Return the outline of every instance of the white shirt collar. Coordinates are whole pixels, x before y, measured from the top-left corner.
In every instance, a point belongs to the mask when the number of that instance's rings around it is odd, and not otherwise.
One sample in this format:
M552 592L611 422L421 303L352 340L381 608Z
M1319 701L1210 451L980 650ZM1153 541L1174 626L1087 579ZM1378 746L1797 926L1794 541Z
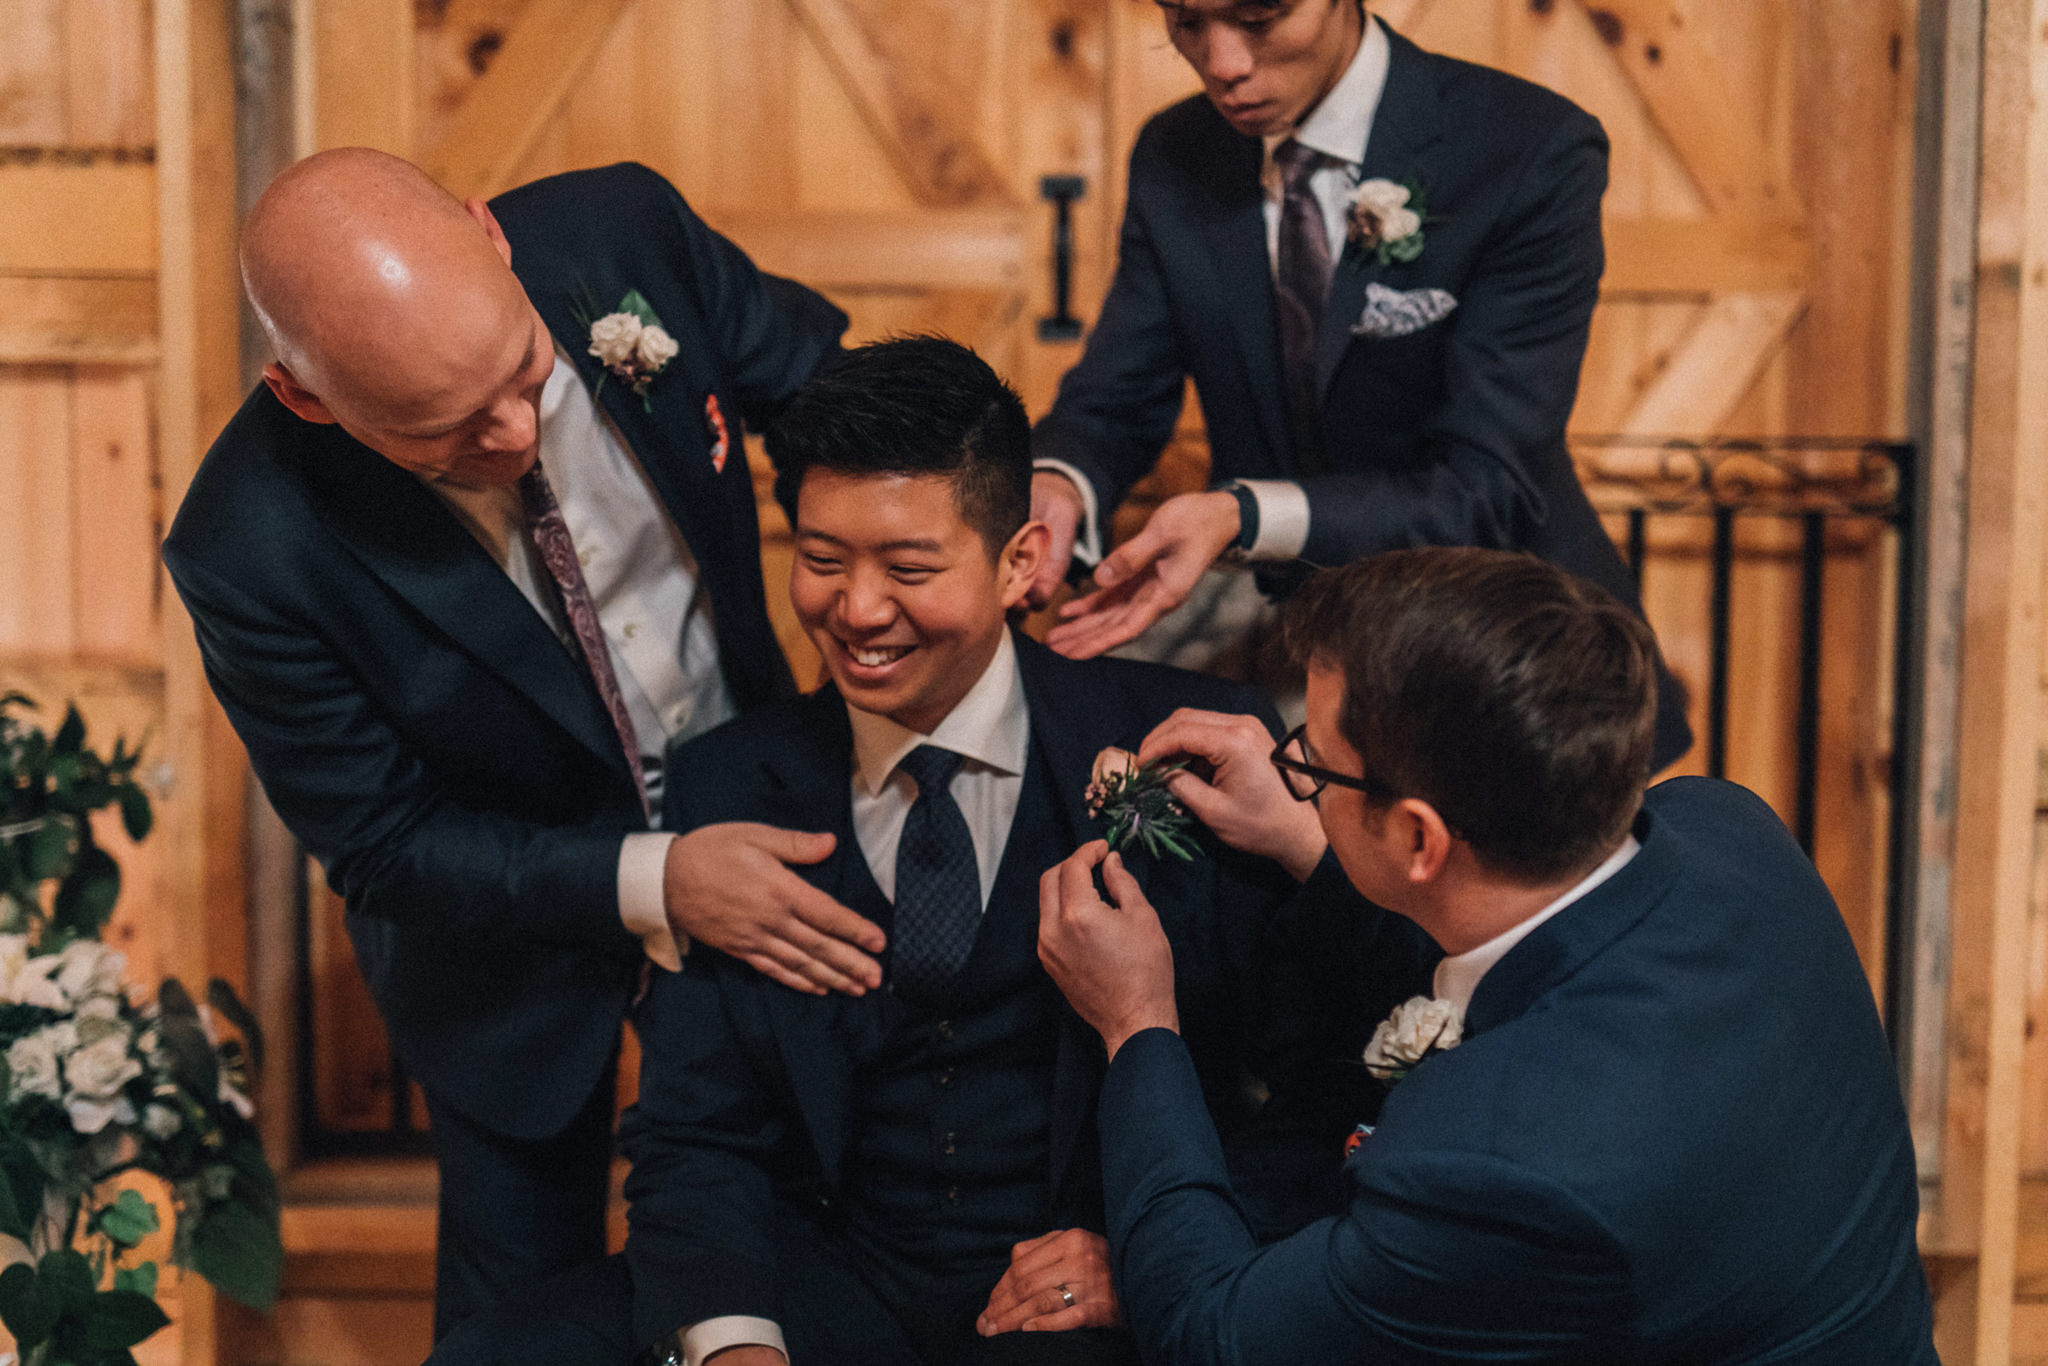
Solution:
M1329 158L1356 167L1362 163L1365 147L1385 86L1392 48L1378 20L1369 15L1360 45L1345 73L1295 128L1266 136L1264 140L1268 162L1276 145L1290 137Z
M1485 943L1463 953L1445 958L1436 968L1433 995L1452 1001L1461 1013L1467 1009L1478 984L1488 970L1541 924L1587 895L1619 872L1641 848L1637 839L1630 834L1614 852L1582 880L1542 910Z
M1016 776L1024 771L1029 740L1028 714L1012 638L1006 628L992 659L972 688L929 735L921 735L887 717L846 705L854 743L854 781L871 796L879 796L903 757L919 745L929 743L954 752L995 771Z

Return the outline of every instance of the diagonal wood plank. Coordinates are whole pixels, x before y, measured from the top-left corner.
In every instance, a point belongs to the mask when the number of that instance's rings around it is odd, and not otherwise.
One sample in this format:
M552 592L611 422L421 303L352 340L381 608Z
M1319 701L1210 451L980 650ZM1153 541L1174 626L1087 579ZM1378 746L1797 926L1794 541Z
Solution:
M1620 425L1619 433L1637 436L1715 434L1748 393L1807 305L1799 292L1726 293L1713 299L1685 341L1660 360L1658 373Z
M1798 222L1739 218L1608 218L1603 227L1608 262L1602 281L1602 294L1710 294L1729 290L1748 293L1805 290L1809 283L1811 250L1805 227Z
M915 27L915 15L898 12L912 6L875 0L789 0L869 127L920 202L936 206L1015 201L1007 181L963 114L969 113L905 69L891 50L892 36Z
M429 174L459 197L487 196L509 188L518 169L582 75L630 0L532 0L508 33L487 74L477 82L422 162Z
M1683 0L1582 0L1596 30L1607 42L1656 123L1716 213L1785 220L1804 216L1798 192L1783 177L1753 110L1728 97L1729 83L1715 55L1700 35L1691 32Z

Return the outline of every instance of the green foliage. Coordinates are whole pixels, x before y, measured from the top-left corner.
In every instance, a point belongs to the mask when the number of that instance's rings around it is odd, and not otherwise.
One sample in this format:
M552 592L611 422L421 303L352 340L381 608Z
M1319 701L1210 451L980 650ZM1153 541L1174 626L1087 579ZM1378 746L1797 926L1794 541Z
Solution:
M275 1304L281 1275L282 1249L275 1215L267 1219L247 1205L231 1201L209 1206L194 1234L190 1265L220 1292L250 1308L267 1313Z
M28 719L36 704L22 693L0 695L0 932L30 933L44 951L55 950L71 939L98 935L111 914L120 890L119 866L95 843L90 818L98 811L116 807L131 839L146 837L154 823L150 801L135 775L143 754L119 739L108 757L89 746L86 723L75 706L69 706L54 736L48 736ZM41 888L55 882L55 896L46 902Z
M145 1237L158 1231L161 1226L155 1208L136 1190L131 1188L120 1191L114 1203L102 1207L88 1224L88 1230L103 1234L118 1247L125 1250L139 1245Z
M1189 829L1191 819L1166 786L1166 779L1187 766L1185 761L1170 763L1154 762L1120 772L1109 773L1091 785L1091 812L1104 822L1104 837L1111 851L1121 851L1136 843L1155 859L1167 854L1183 861L1192 861L1201 851Z

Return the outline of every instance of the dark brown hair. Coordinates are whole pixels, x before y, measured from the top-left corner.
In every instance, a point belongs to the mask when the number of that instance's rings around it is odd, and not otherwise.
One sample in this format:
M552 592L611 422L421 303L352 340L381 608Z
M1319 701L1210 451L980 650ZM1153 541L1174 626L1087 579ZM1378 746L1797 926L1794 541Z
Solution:
M1633 819L1650 772L1656 701L1656 650L1648 625L1603 590L1531 556L1469 547L1395 551L1315 574L1285 609L1287 647L1300 664L1337 669L1346 684L1338 725L1371 777L1432 805L1490 871L1534 885L1586 869L1622 839Z

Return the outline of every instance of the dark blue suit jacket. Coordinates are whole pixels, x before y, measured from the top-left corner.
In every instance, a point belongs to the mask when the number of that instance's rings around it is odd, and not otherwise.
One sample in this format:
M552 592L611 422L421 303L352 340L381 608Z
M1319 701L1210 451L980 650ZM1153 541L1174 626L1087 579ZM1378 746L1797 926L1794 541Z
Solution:
M856 1100L851 1093L857 1001L795 993L725 956L699 947L679 974L659 974L634 1019L643 1050L640 1099L621 1124L631 1222L626 1254L635 1281L635 1342L720 1314L775 1316L781 1278L801 1271L777 1267L774 1231L778 1202L825 1220L852 1173L842 1167ZM1158 906L1173 948L1183 1022L1203 1066L1192 1103L1223 1114L1232 1128L1255 1126L1239 1086L1269 1028L1268 987L1260 966L1266 937L1298 934L1295 918L1317 915L1278 866L1234 853L1203 834L1207 856L1192 863L1132 859L1132 869ZM678 830L717 821L750 820L837 834L834 854L802 873L835 896L868 883L851 821L851 734L840 695L829 688L757 711L678 748L677 763L722 778L669 788L669 824ZM1036 748L1054 773L1063 846L1072 849L1101 835L1082 798L1095 755L1109 744L1132 749L1179 705L1270 716L1270 706L1252 689L1203 676L1121 660L1069 661L1019 635L1019 663ZM1102 1227L1091 1109L1104 1066L1101 1041L1069 1012L1063 1020L1054 1084L1048 1206L1065 1226ZM1427 973L1428 949L1406 921L1380 913L1382 937L1365 946L1387 1008ZM1035 900L1018 912L1037 917Z
M615 870L623 833L646 826L625 761L592 679L497 565L423 483L332 426L304 423L259 387L216 441L194 479L164 548L165 561L194 621L208 675L276 809L345 899L359 960L405 1065L440 1097L486 1125L526 1138L559 1130L591 1092L615 1046L641 952L619 921ZM649 390L652 413L615 381L600 396L689 543L715 607L720 662L735 703L744 709L794 690L765 612L752 484L736 431L722 474L711 461L705 399L756 423L834 352L846 318L811 291L757 271L738 249L708 229L660 176L632 164L544 179L493 201L527 294L590 385L601 378L584 323L638 288L682 348Z
M1320 454L1297 450L1288 429L1260 182L1261 141L1233 131L1203 95L1170 107L1146 124L1132 153L1118 268L1083 357L1034 431L1034 455L1066 460L1090 479L1105 515L1151 467L1172 432L1191 376L1206 420L1214 477L1299 479L1312 509L1304 560L1326 567L1394 548L1457 544L1525 550L1598 583L1626 603L1638 603L1630 576L1579 485L1564 440L1604 263L1599 204L1607 182L1607 141L1597 120L1556 94L1502 72L1428 53L1390 31L1390 67L1362 162L1362 177L1419 182L1428 192L1424 250L1414 262L1384 264L1351 246L1337 264L1316 353L1322 397ZM1398 339L1353 336L1371 283L1397 290L1444 289L1459 301L1445 320ZM1681 689L1664 674L1657 753L1660 767L1690 745Z
M1110 1066L1102 1101L1102 1142L1115 1270L1126 1309L1149 1360L1184 1364L1290 1362L1799 1363L1803 1366L1934 1366L1928 1293L1916 1251L1916 1170L1896 1077L1863 973L1830 894L1771 811L1745 789L1707 779L1677 779L1651 791L1637 830L1643 848L1616 876L1533 931L1480 981L1459 1047L1427 1058L1393 1089L1375 1131L1346 1164L1351 1209L1261 1252L1230 1205L1179 1040L1162 1030L1134 1037Z

